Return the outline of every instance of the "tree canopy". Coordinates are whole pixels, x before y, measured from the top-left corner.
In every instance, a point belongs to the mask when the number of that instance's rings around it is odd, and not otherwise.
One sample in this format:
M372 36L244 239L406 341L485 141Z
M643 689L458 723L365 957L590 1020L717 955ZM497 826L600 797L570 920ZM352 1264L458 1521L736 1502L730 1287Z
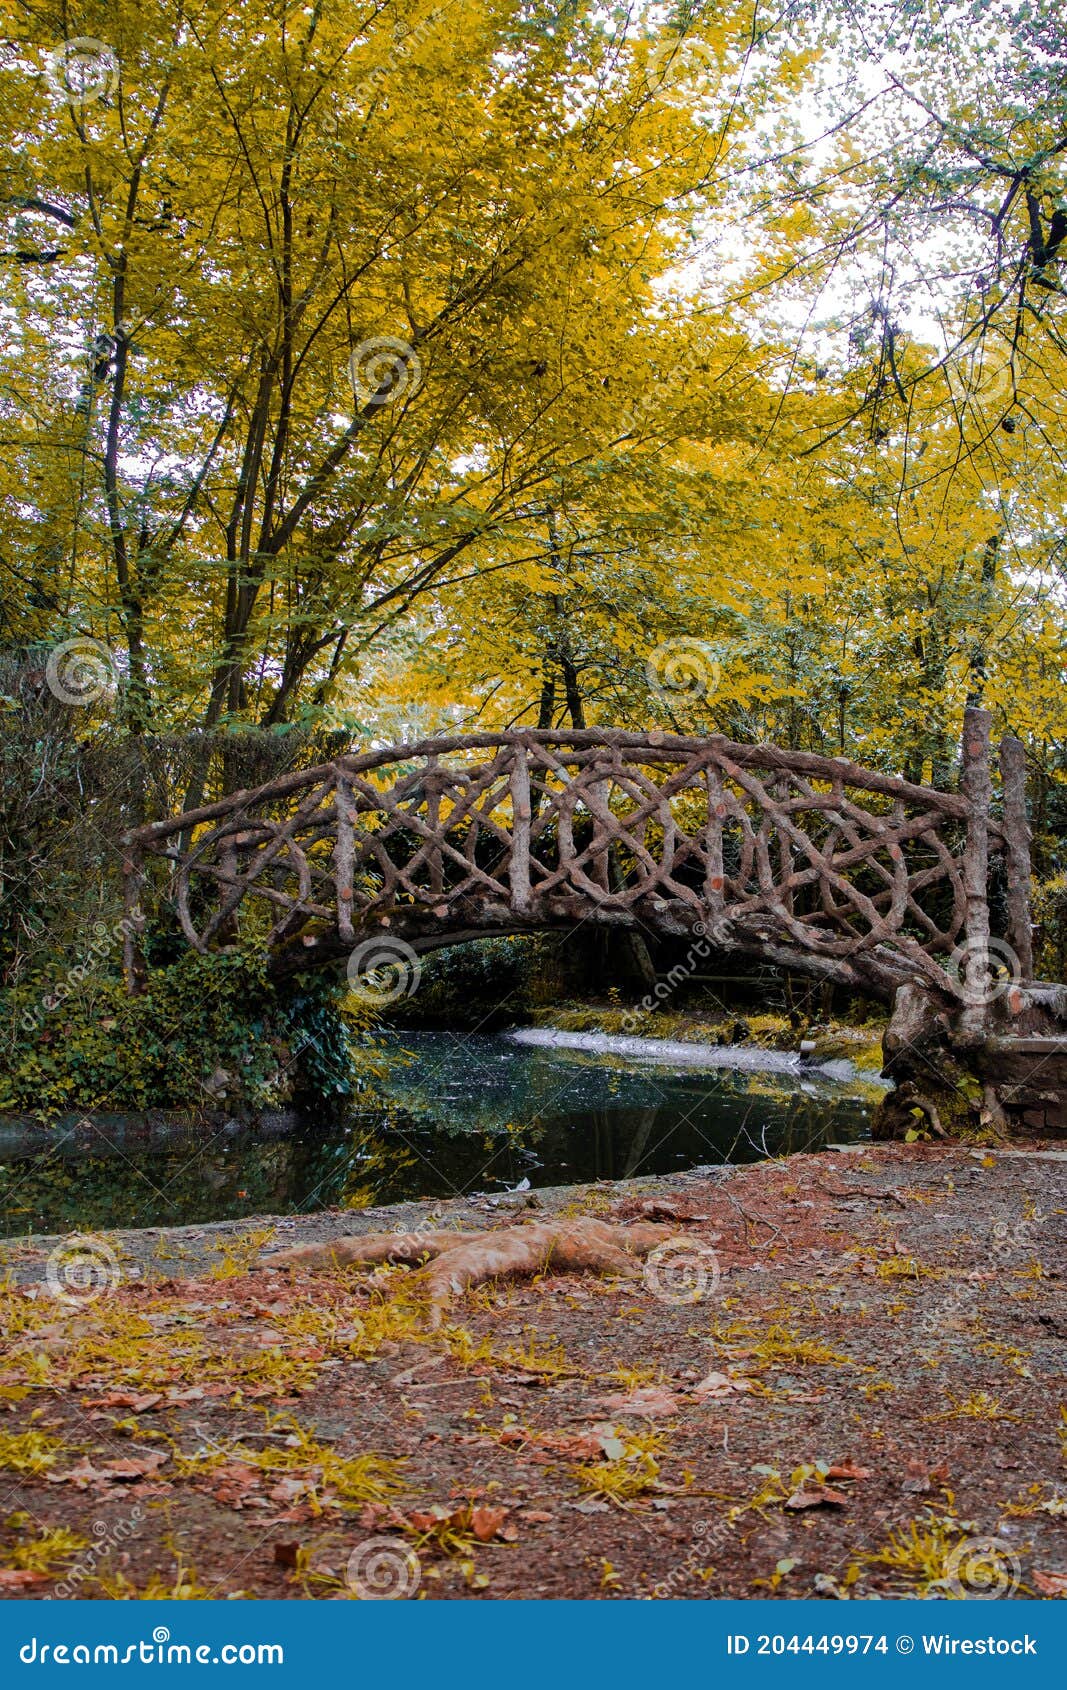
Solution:
M87 638L108 654L124 733L311 723L398 737L438 726L647 721L833 749L937 779L951 762L963 705L984 699L1057 777L1063 733L1063 286L1067 199L1063 32L1053 6L970 0L946 9L898 3L616 7L517 0L335 0L244 9L225 0L150 0L135 8L4 3L0 118L4 346L0 358L6 644L17 649Z

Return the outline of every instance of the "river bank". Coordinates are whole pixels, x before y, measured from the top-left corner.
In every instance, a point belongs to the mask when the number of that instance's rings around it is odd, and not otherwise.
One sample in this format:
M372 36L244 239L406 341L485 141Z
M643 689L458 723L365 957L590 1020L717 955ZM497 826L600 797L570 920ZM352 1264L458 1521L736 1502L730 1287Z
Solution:
M77 1594L367 1597L374 1567L400 1594L430 1598L808 1595L851 1597L1056 1594L1067 1582L1062 1416L1067 1356L1061 1285L1067 1262L1067 1161L1060 1155L889 1145L590 1187L478 1200L320 1215L107 1240L114 1262L101 1285L54 1296L56 1240L6 1245L5 1325L11 1336L0 1379L5 1409L0 1445L10 1511L0 1531L0 1592L47 1596L74 1579ZM273 1246L372 1231L525 1225L532 1214L663 1219L706 1268L679 1287L656 1273L620 1278L554 1272L469 1293L431 1330L412 1270L270 1271L261 1258ZM88 1509L98 1538L92 1550L60 1535L83 1527Z

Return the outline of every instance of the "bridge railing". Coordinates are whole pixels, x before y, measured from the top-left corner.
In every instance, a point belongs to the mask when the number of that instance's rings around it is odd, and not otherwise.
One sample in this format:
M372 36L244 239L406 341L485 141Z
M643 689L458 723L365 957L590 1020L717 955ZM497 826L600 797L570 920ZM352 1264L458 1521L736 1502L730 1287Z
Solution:
M947 793L865 769L847 760L725 740L593 729L468 735L343 756L136 831L129 843L129 903L135 918L148 861L162 858L171 867L167 889L188 942L199 952L252 937L270 949L280 972L342 957L368 934L387 933L419 950L478 934L563 929L588 921L643 926L653 932L697 936L887 996L904 980L920 978L949 996L962 997L960 963L989 937L988 875L991 855L1006 854L1011 946L1029 975L1028 854L1020 746L1009 740L1001 747L1004 787L1003 817L992 817L988 714L972 710L967 716L961 791ZM127 966L137 973L136 941L131 940Z

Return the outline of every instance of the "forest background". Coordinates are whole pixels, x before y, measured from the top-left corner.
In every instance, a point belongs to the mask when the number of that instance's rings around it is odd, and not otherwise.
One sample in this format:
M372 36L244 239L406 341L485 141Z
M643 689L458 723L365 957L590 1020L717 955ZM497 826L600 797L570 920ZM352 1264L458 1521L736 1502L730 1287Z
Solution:
M1064 686L1067 522L1067 29L1054 0L897 0L621 6L512 0L142 1L137 5L0 3L0 705L1 1109L184 1104L222 1068L257 1105L336 1079L344 1029L326 984L271 987L256 956L191 957L163 907L150 920L151 992L131 1004L121 981L121 835L130 826L361 743L520 725L658 727L821 751L939 785L955 781L963 708L980 702L1027 748L1041 973L1067 972L1067 705ZM38 1012L63 984L61 1017Z

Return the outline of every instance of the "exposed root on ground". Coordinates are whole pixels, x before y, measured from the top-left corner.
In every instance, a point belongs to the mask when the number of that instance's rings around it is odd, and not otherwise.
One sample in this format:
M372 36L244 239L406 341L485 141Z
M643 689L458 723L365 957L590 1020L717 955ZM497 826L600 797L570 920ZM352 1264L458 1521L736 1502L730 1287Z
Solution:
M546 1272L587 1272L633 1277L640 1273L636 1260L678 1234L675 1226L649 1223L613 1224L598 1219L584 1218L519 1224L486 1231L448 1231L372 1234L337 1239L329 1243L297 1247L265 1257L265 1266L328 1269L355 1263L427 1263L424 1278L436 1324L449 1301L470 1287L490 1280L530 1277Z

